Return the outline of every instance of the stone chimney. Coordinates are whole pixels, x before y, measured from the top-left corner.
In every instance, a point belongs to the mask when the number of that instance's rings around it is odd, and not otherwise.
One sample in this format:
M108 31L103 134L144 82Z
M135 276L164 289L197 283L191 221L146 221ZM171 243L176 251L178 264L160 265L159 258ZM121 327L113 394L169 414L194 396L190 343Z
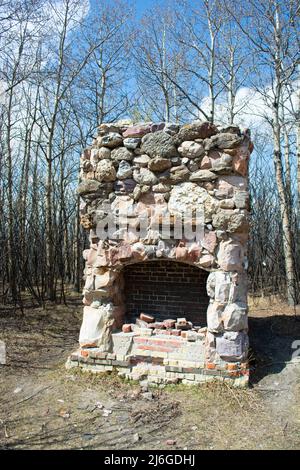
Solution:
M81 158L81 182L78 189L81 199L81 223L89 232L90 247L84 251L85 267L83 296L84 310L79 342L81 347L67 360L68 367L78 366L101 372L117 369L120 375L136 379L147 378L152 383L198 383L214 379L235 381L235 385L245 385L248 380L247 354L248 350L247 293L247 251L249 198L247 177L249 156L253 148L248 131L242 132L236 126L220 127L208 122L195 121L181 126L169 123L142 123L134 125L123 122L101 125L91 147L85 150Z

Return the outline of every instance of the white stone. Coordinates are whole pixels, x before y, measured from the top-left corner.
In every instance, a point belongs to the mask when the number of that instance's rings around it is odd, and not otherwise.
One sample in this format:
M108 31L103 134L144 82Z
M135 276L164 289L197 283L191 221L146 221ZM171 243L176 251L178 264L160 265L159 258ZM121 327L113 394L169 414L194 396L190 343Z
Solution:
M204 154L205 151L203 145L193 141L185 141L178 147L178 151L183 157L192 158L198 157Z
M212 332L220 332L224 329L223 328L222 316L224 308L224 305L221 304L216 302L213 302L209 304L207 311L207 326L209 331Z
M106 304L104 304L99 308L95 308L87 306L84 307L83 320L80 331L79 340L80 345L82 346L86 344L97 344L101 350L106 351L110 351L112 345L111 338L111 334L110 330L114 322L113 311L113 306L110 302Z
M107 159L102 159L104 160L101 160L97 163L95 176L98 181L104 181L106 182L115 181L116 177L116 172L114 167L111 161Z
M235 331L239 331L244 330L248 328L248 324L247 309L244 305L240 305L236 303L230 303L225 307L222 318L224 325L225 330Z

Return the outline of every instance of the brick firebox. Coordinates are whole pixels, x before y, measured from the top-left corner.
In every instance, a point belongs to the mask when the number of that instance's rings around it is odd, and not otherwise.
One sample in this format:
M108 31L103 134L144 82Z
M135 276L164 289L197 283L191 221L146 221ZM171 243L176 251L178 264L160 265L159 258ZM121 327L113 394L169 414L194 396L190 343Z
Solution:
M199 268L186 264L174 261L164 260L157 260L126 266L124 270L125 287L126 311L129 321L143 312L153 315L159 320L163 320L168 318L185 317L196 325L206 326L206 313L209 301L206 290L206 281L208 276L207 272Z

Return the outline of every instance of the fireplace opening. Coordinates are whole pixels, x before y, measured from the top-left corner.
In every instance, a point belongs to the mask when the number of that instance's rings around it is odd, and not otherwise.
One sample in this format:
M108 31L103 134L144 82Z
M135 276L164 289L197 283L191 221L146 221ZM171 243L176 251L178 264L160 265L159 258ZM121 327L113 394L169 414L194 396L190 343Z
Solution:
M133 320L143 312L155 316L157 321L162 321L170 318L175 319L179 317L184 317L195 325L206 326L206 313L209 300L206 290L206 282L208 275L206 271L191 265L175 261L163 260L149 261L126 266L123 271L125 284L124 292L126 301L126 315L129 320Z

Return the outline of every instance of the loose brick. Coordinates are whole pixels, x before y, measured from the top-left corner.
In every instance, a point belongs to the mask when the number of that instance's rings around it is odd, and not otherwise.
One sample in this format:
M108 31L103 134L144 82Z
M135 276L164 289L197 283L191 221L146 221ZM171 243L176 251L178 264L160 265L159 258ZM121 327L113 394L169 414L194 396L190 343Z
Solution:
M173 329L175 327L176 321L177 320L171 319L166 319L168 320L164 320L163 324L165 328Z
M208 362L206 364L206 368L208 369L212 369L210 370L215 369L216 369L216 365L214 363Z
M81 350L80 353L81 356L84 357L88 357L89 355L89 351L83 350Z
M140 316L140 320L141 320L147 323L154 323L155 319L153 316L143 313L141 313Z

